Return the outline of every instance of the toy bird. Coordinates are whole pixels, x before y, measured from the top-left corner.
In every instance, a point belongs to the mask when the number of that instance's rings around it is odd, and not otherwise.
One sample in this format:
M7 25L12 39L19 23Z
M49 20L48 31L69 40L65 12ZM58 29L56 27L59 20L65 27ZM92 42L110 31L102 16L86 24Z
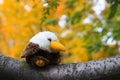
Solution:
M60 52L65 50L65 48L59 41L57 37L53 32L45 31L44 32L40 32L31 38L25 48L22 53L21 58L25 58L27 63L31 65L39 67L43 67L49 65L49 64L54 65L55 65L59 64L61 59L61 55Z

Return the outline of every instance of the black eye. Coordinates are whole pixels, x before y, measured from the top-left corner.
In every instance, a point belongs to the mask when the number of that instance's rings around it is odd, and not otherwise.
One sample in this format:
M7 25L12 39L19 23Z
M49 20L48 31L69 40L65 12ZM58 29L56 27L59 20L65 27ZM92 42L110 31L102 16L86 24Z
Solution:
M51 43L51 38L49 38L48 39Z

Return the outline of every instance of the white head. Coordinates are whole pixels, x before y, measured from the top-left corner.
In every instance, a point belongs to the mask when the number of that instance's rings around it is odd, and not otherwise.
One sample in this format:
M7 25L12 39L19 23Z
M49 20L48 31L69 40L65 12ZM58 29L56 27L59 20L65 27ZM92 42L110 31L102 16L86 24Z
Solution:
M57 41L58 43L58 38L57 37L54 33L47 31L43 31L45 32L40 32L31 38L29 42L31 42L39 45L40 49L45 50L49 51L47 52L52 52L52 49L51 51L50 45L51 41Z

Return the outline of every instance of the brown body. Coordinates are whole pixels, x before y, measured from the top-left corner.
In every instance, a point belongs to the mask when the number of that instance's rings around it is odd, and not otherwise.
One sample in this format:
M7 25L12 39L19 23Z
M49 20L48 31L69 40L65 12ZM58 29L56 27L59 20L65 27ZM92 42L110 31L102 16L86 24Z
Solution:
M35 44L31 42L29 43L28 44L24 50L21 56L22 58L26 58L27 63L28 63L34 66L42 67L48 65L50 65L59 64L60 60L61 57L60 52L51 52L51 53L47 51L43 50L42 51L39 47L39 45ZM37 63L38 62L40 63Z

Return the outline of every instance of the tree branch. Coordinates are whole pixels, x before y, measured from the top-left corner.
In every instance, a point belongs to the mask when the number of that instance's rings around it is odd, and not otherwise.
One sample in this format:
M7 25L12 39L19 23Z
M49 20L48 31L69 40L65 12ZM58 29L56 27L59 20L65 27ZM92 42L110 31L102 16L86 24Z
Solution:
M100 60L96 61L91 61L83 63L66 64L59 65L53 66L52 65L44 68L36 68L32 67L25 62L21 61L8 57L6 57L2 55L0 55L0 79L5 80L120 80L120 55L113 57Z

